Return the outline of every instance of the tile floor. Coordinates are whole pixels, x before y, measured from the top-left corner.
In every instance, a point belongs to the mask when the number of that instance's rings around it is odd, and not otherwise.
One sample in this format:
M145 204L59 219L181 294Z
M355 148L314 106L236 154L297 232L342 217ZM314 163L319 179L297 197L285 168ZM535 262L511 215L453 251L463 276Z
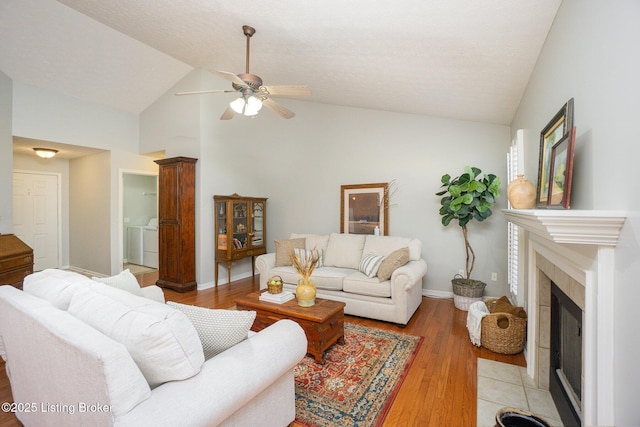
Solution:
M477 412L477 427L495 427L495 416L498 410L505 407L511 407L531 412L548 422L552 427L563 427L562 422L551 397L549 391L538 389L526 372L526 368L504 363L479 358L477 362L478 381Z
M125 269L129 269L131 273L135 275L136 274L144 273L156 271L156 269L144 266L133 264L124 264L123 266L123 270Z

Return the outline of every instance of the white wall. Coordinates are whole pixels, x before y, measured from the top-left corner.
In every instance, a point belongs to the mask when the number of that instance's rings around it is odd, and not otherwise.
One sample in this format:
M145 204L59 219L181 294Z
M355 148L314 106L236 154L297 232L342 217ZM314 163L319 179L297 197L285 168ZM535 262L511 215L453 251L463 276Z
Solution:
M75 98L42 90L38 88L20 83L14 81L13 96L13 135L35 139L39 139L79 146L107 149L116 149L137 152L138 148L138 116L111 108L91 103Z
M13 210L11 201L13 192L13 181L12 174L13 164L12 119L12 82L7 75L0 71L0 202L0 234L8 234L12 232L13 228L12 214Z
M61 226L61 236L60 234L61 244L61 267L66 267L70 265L69 262L69 160L56 157L49 159L43 159L38 157L34 154L26 155L17 154L13 155L13 169L17 171L26 171L44 173L53 173L60 174L61 180L60 184L61 196L61 204L60 208L61 216L60 220Z
M572 209L627 210L629 216L623 228L621 238L615 252L616 269L615 282L607 285L615 287L614 341L615 393L613 397L615 425L623 426L640 425L640 413L637 402L640 391L640 370L637 363L640 346L637 329L637 303L640 245L640 199L636 195L640 185L633 175L637 168L639 148L638 117L640 110L640 51L637 44L640 39L640 2L632 0L621 0L611 3L595 0L564 0L560 8L512 125L512 132L519 128L526 129L526 174L536 183L540 130L569 98L574 97L577 135L571 205Z
M438 190L443 173L459 174L467 164L504 177L506 172L505 157L510 142L508 127L503 126L333 106L283 99L281 103L296 112L297 116L290 120L284 120L267 109L252 119L237 117L229 121L220 121L219 117L234 96L225 93L195 97L164 96L141 116L141 148L149 152L162 147L152 145L161 138L168 143L179 139L177 133L199 141L197 223L197 280L200 286L210 285L213 278L213 195L237 193L241 195L268 197L268 249L273 250L273 240L287 237L292 232L339 233L340 185L396 181L398 190L391 202L389 229L392 235L418 237L423 243L423 256L430 267L422 286L432 292L451 292L450 278L464 266L464 244L459 226L443 229L440 223ZM470 237L478 256L474 277L488 282L487 295L502 295L506 293L506 223L499 210L507 205L505 196L494 210L496 214L487 223L471 225ZM190 82L181 82L174 90L193 90L226 87L226 82L201 71L192 73ZM233 277L250 274L249 261L233 264ZM190 144L183 144L184 152L171 143L172 155L189 155L196 152ZM190 131L176 121L188 122L199 129ZM498 272L498 282L490 282L492 271ZM189 117L177 112L187 108ZM227 274L221 269L221 284ZM194 125L192 114L201 121Z
M111 154L106 152L82 157L71 160L69 166L70 175L69 190L69 217L70 221L69 234L69 256L71 265L96 273L107 274L111 273L111 232L114 222L111 213L112 209L110 161Z

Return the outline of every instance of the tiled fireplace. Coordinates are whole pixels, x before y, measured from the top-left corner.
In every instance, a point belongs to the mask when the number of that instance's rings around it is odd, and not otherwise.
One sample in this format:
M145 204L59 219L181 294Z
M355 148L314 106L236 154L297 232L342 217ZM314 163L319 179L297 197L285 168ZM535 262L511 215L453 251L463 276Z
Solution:
M504 210L506 218L521 228L520 267L524 273L521 278L526 287L525 303L529 314L526 353L528 373L540 389L550 389L552 283L578 308L579 331L582 349L576 353L582 359L578 367L577 389L580 396L574 396L578 402L578 411L583 425L611 425L613 421L612 407L613 385L612 381L613 365L613 319L614 253L620 230L626 217L625 213L605 211L553 210Z

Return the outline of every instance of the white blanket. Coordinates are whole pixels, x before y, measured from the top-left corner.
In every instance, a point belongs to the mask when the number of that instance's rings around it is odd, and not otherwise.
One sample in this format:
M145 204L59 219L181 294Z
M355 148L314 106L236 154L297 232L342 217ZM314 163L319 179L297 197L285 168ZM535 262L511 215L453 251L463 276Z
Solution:
M480 301L476 301L469 306L467 318L467 328L469 332L471 342L476 346L481 346L481 322L483 317L490 313L486 306L484 302Z

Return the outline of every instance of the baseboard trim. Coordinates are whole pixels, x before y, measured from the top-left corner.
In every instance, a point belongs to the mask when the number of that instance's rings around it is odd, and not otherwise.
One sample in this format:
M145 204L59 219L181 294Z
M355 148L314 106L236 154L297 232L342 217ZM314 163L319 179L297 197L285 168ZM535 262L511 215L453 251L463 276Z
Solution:
M449 298L453 298L453 293L448 291L442 291L426 289L422 289L422 295L427 297L438 298L442 298L444 299Z
M65 270L75 272L83 275L89 277L108 277L107 275L89 270L80 268L79 267L69 266L65 266L60 268L61 270Z
M215 281L209 281L211 282L198 283L197 290L203 290L212 288L216 288ZM231 275L231 283L238 280L247 278L252 276L251 272L242 273L237 275ZM228 283L226 277L219 277L218 283L218 287L222 286Z

